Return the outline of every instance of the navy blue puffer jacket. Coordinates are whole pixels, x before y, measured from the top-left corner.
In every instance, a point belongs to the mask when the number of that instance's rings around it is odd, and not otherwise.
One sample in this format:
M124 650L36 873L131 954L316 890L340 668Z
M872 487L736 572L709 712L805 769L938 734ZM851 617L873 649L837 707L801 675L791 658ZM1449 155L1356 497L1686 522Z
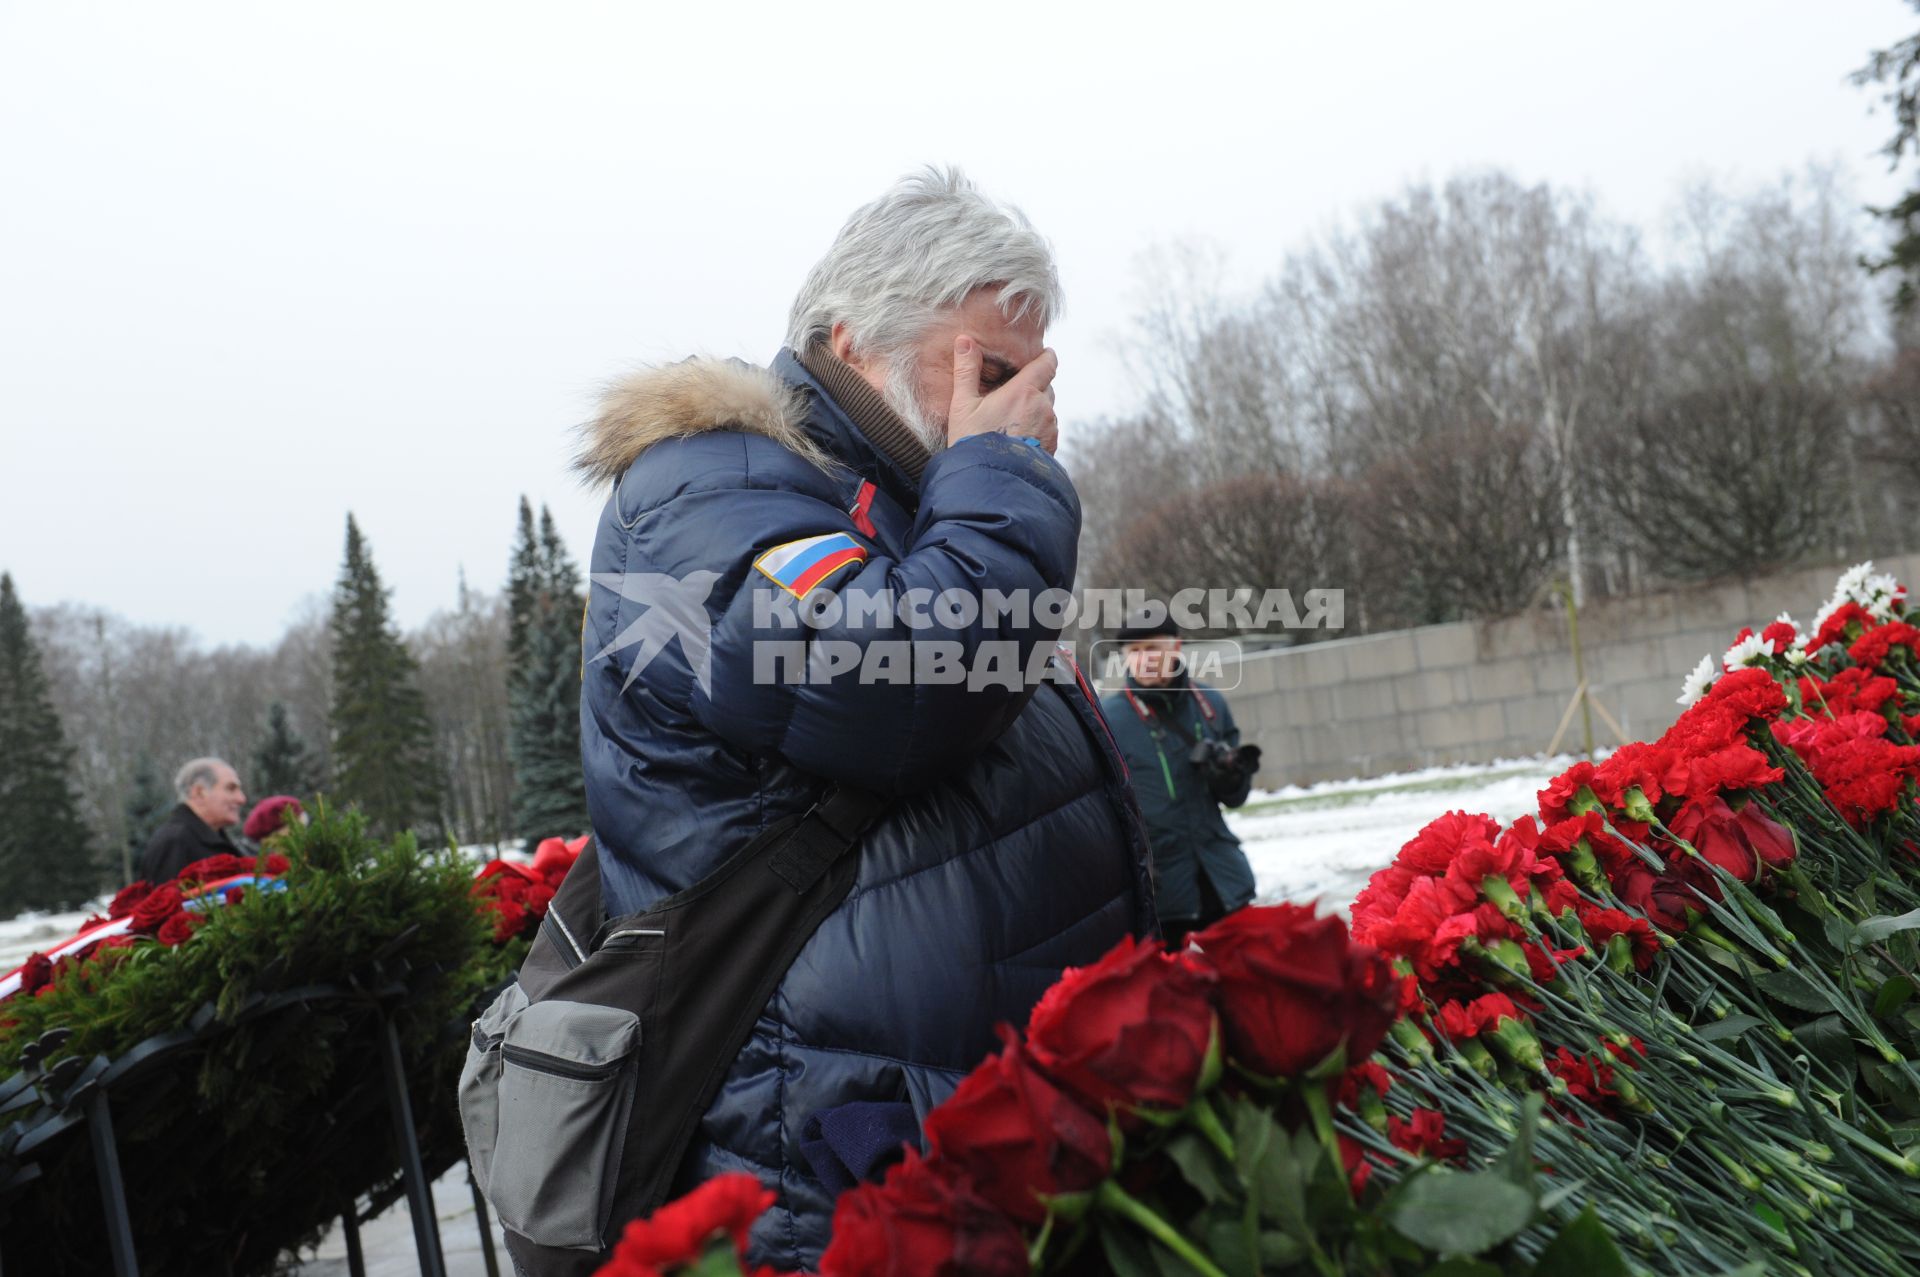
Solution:
M918 482L869 440L790 351L769 370L697 360L644 373L616 388L593 431L586 466L616 483L596 533L584 640L583 753L587 791L609 913L636 912L700 879L767 825L810 806L830 780L879 791L895 801L862 842L856 886L801 952L709 1111L683 1177L688 1183L733 1169L756 1173L779 1197L753 1234L755 1262L815 1268L829 1233L833 1200L799 1149L808 1118L857 1101L904 1102L922 1119L995 1044L996 1022L1018 1023L1063 968L1092 961L1124 935L1153 927L1148 846L1099 707L1073 677L1032 688L838 679L797 684L768 676L767 647L801 637L772 614L783 548L810 541L842 560L813 592L1040 590L1072 583L1079 503L1064 470L1041 450L998 434L966 440L932 457ZM1044 662L1058 635L1036 623L912 628L868 611L807 635L842 646L934 638L973 652L982 642L1008 643Z

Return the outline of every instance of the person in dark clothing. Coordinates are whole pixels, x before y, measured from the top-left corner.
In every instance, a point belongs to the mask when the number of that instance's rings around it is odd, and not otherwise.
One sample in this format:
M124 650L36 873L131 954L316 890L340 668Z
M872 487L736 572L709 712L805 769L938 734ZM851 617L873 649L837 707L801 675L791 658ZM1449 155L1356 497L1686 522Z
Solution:
M225 832L240 821L247 799L235 770L221 758L198 758L184 765L176 776L175 789L180 802L152 834L143 852L139 868L141 879L156 885L171 881L182 869L200 859L221 854L240 854L240 849Z
M1180 658L1179 630L1170 619L1133 623L1119 633L1128 668L1125 686L1102 701L1118 747L1127 760L1134 792L1146 820L1153 849L1157 910L1168 945L1178 949L1190 934L1252 901L1255 884L1248 858L1220 812L1245 803L1261 756L1257 745L1244 745L1223 694L1192 682Z
M817 1268L840 1188L885 1168L838 1135L880 1129L888 1156L996 1045L995 1024L1020 1023L1065 968L1092 963L1128 934L1149 935L1154 925L1146 837L1096 701L1036 607L1017 617L985 615L982 597L1066 593L1075 578L1080 501L1055 451L1054 356L1042 339L1060 300L1050 250L1018 213L991 202L958 174L929 172L855 213L796 298L787 343L768 369L704 358L647 370L616 384L589 432L582 468L611 489L592 549L582 702L584 782L608 915L635 914L701 881L770 824L812 809L831 783L881 794L890 805L860 840L855 886L801 950L705 1114L680 1187L729 1171L754 1173L777 1197L751 1231L751 1262L792 1270ZM1016 671L1012 683L867 672L877 659L938 648L968 669L982 652L1004 654ZM798 668L761 660L799 649ZM1031 681L1020 672L1040 666L1063 675Z

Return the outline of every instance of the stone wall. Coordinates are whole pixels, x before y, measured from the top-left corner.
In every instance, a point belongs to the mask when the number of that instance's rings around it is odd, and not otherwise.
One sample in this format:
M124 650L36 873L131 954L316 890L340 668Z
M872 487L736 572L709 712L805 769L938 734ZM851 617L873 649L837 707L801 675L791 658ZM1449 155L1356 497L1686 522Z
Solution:
M1228 661L1222 680L1245 738L1264 747L1261 786L1373 775L1439 764L1539 754L1552 737L1577 684L1565 610L1555 607L1495 620L1464 622L1252 652ZM1579 616L1581 646L1591 691L1634 740L1657 736L1675 721L1681 682L1704 654L1722 654L1742 625L1759 628L1785 610L1805 626L1830 594L1843 564L1590 604ZM1903 581L1920 580L1920 555L1876 561ZM1583 738L1577 712L1560 747L1577 751ZM1593 721L1596 746L1617 743L1598 715Z

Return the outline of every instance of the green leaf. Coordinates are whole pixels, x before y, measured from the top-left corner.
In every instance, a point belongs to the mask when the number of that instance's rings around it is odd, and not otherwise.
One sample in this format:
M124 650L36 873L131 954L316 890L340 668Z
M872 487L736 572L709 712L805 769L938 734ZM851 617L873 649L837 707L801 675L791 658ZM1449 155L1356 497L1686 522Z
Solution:
M1305 1254L1304 1248L1295 1240L1280 1232L1269 1231L1259 1234L1259 1256L1262 1272L1285 1268L1300 1262Z
M1306 1212L1303 1173L1290 1142L1265 1109L1241 1099L1232 1110L1232 1132L1240 1176L1257 1203L1261 1216L1283 1225L1291 1236L1303 1239L1310 1235Z
M1838 1014L1830 1014L1803 1025L1793 1031L1794 1040L1812 1057L1825 1065L1844 1082L1850 1084L1856 1073L1856 1050L1845 1024Z
M686 1277L740 1277L743 1271L741 1260L730 1239L723 1234L715 1240L710 1242L693 1265L682 1270Z
M1535 1207L1534 1195L1496 1172L1468 1173L1435 1167L1411 1177L1388 1209L1388 1223L1403 1235L1437 1254L1478 1255L1512 1238L1530 1223Z
M1472 1259L1452 1258L1426 1270L1422 1277L1501 1277L1502 1270L1494 1265Z
M1915 995L1916 989L1914 981L1903 975L1896 975L1885 982L1875 996L1872 1011L1875 1018L1885 1018Z
M1920 1092L1916 1090L1905 1070L1888 1066L1870 1054L1862 1052L1857 1058L1861 1073L1869 1091L1880 1101L1891 1103L1903 1117L1911 1118L1920 1117Z
M1510 1182L1533 1194L1536 1176L1534 1146L1543 1104L1543 1098L1536 1093L1527 1095L1520 1117L1519 1126L1514 1138L1496 1164Z
M1762 1026L1764 1022L1756 1017L1743 1014L1733 1014L1695 1029L1695 1036L1704 1041L1721 1041L1742 1036L1750 1029Z
M1258 1277L1263 1268L1260 1259L1248 1250L1250 1238L1240 1219L1215 1212L1204 1219L1200 1227L1183 1230L1191 1234L1198 1233L1210 1258L1232 1277Z
M1163 1247L1116 1222L1099 1227L1098 1234L1110 1271L1117 1277L1192 1277L1185 1265Z
M1556 1236L1541 1255L1533 1271L1541 1277L1628 1277L1630 1270L1622 1254L1589 1205Z
M1221 1180L1216 1164L1217 1155L1210 1144L1193 1132L1184 1132L1168 1142L1164 1150L1180 1171L1184 1180L1197 1191L1209 1206L1228 1199L1231 1195Z
M1879 943L1898 933L1920 929L1920 908L1901 915L1882 915L1866 918L1854 927L1854 944L1861 946Z
M1890 1129L1890 1136L1895 1146L1903 1151L1920 1145L1920 1121L1910 1121L1893 1125Z
M1823 1014L1833 1009L1831 999L1813 984L1800 971L1790 968L1760 975L1755 982L1772 999L1782 1004L1799 1010Z
M1784 1240L1790 1238L1784 1218L1778 1210L1764 1203L1756 1202L1753 1206L1753 1214Z

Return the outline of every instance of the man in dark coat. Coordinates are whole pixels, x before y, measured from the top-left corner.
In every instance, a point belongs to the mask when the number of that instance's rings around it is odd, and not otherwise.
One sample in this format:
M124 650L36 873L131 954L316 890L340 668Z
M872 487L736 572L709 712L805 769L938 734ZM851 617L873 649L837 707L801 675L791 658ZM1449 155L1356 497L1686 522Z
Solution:
M1247 799L1260 754L1258 746L1244 745L1223 694L1193 682L1180 658L1179 630L1170 619L1140 620L1119 633L1129 668L1125 686L1102 702L1120 750L1126 758L1153 846L1157 911L1170 946L1253 900L1254 875L1239 840L1226 825L1221 809L1241 806Z
M156 885L171 881L184 867L200 859L221 854L239 854L240 850L225 832L240 821L247 799L235 770L221 758L198 758L184 765L176 775L175 788L180 802L151 835L140 860L139 877Z
M988 591L1021 598L1072 586L1080 518L1078 496L1054 453L1053 356L1042 338L1060 303L1050 250L1019 213L991 202L957 174L931 172L906 181L852 217L796 299L788 343L768 369L702 359L643 372L614 387L590 432L582 468L613 487L593 547L586 629L581 747L608 915L631 914L697 882L772 822L809 810L831 782L879 792L890 805L862 839L853 890L803 947L705 1117L681 1186L731 1170L757 1174L778 1199L752 1232L753 1260L786 1269L817 1268L837 1192L877 1167L996 1045L995 1024L1018 1024L1065 967L1092 962L1124 936L1153 929L1145 837L1097 704L1038 610L998 615L978 606ZM957 681L913 667L932 643L970 676ZM1012 664L1012 678L977 677L996 660Z

